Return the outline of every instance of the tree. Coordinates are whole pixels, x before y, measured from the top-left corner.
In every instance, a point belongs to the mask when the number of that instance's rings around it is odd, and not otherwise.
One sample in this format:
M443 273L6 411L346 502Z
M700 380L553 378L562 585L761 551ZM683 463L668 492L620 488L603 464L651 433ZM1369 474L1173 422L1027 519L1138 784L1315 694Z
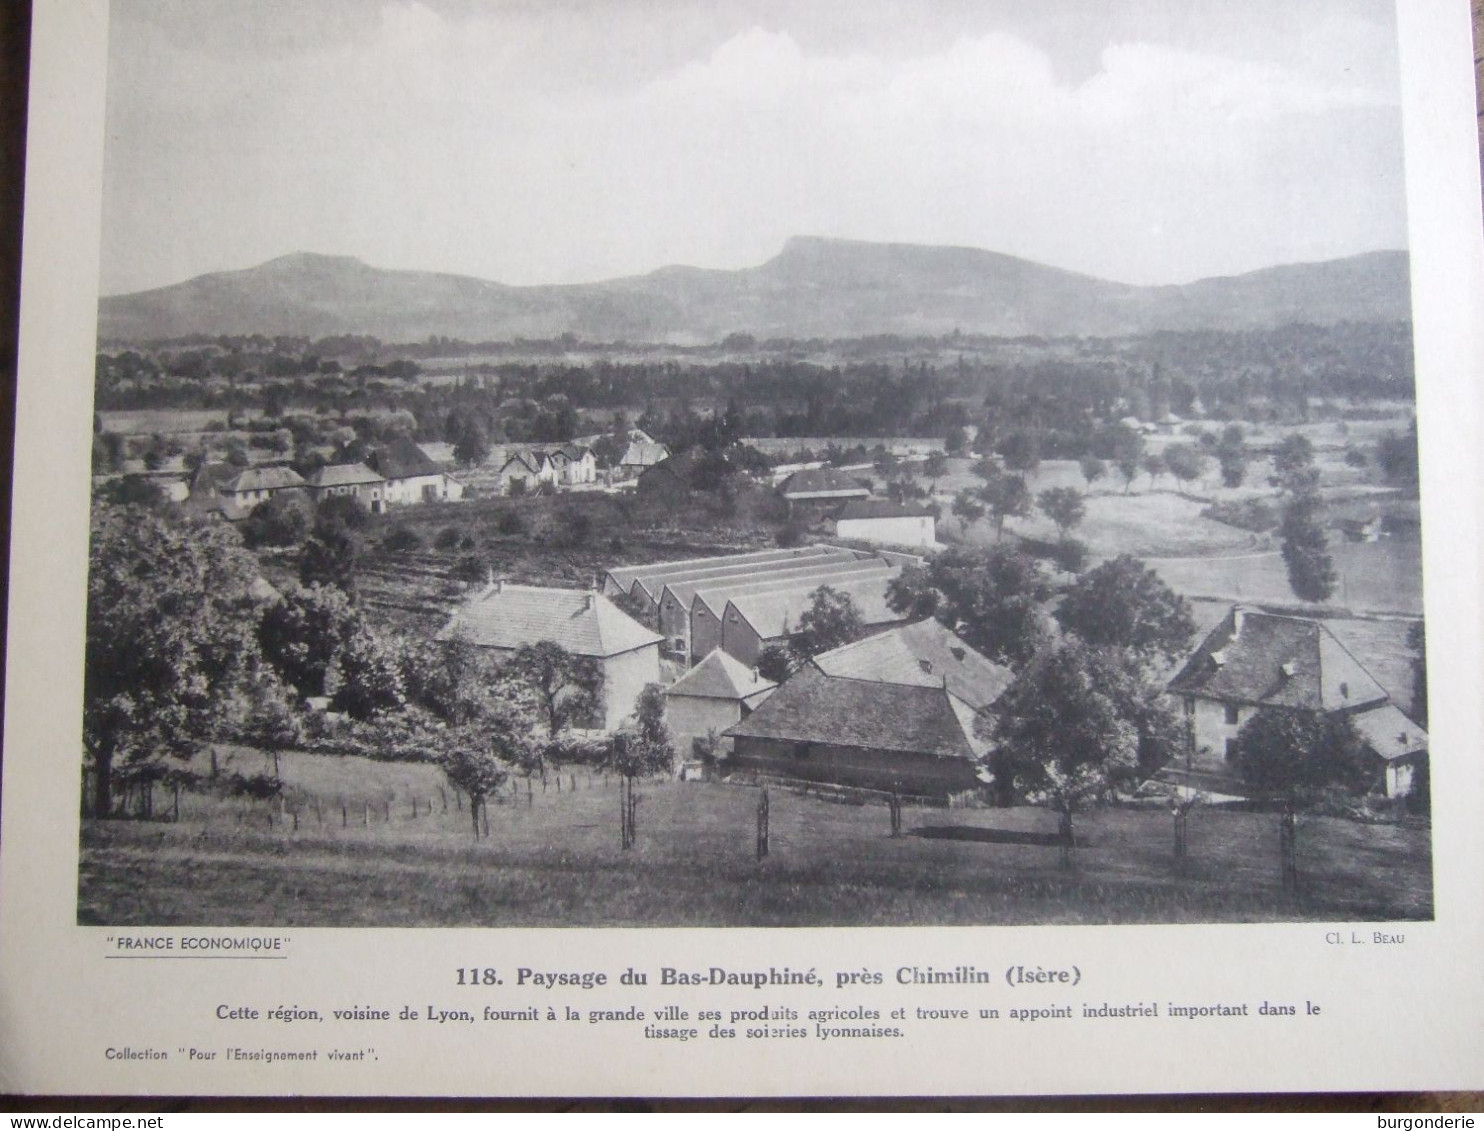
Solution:
M857 640L865 634L864 622L850 595L824 585L812 592L810 606L800 614L797 630L790 639L790 646L801 659L806 659Z
M253 678L240 701L242 716L231 736L243 744L265 751L272 757L274 780L281 780L280 753L298 746L303 740L303 728L299 717L288 701L282 684L268 672Z
M1196 629L1189 603L1164 583L1154 571L1130 555L1122 555L1084 574L1067 592L1054 615L1063 628L1094 647L1123 649L1147 664L1159 658L1171 663L1185 654Z
M1348 799L1365 793L1372 783L1367 753L1347 714L1273 708L1260 709L1237 733L1231 758L1243 780L1256 796L1282 805L1281 839L1282 871L1285 887L1297 885L1296 815L1298 811L1333 797Z
M961 455L966 449L968 441L965 429L960 426L955 426L948 429L945 435L945 450L951 455Z
M1283 491L1294 494L1311 492L1317 489L1319 473L1315 465L1313 444L1302 433L1290 433L1275 447L1272 459L1275 474L1274 483Z
M1026 474L1033 472L1038 468L1041 461L1041 442L1038 434L1028 430L1019 430L1006 436L1000 447L1000 451L1005 467L1011 471Z
M603 671L591 657L575 656L553 641L540 641L534 644L522 646L502 667L500 677L503 682L517 684L533 695L537 716L549 740L576 721L588 721L602 709Z
M1039 563L1014 550L996 546L991 549L976 547L952 547L934 556L925 567L909 567L888 585L887 600L891 608L909 618L934 616L971 646L995 661L1017 666L1033 655L1049 634L1040 604L1050 596L1050 584Z
M1405 434L1388 433L1381 438L1377 447L1377 461L1387 482L1405 487L1416 488L1420 480L1417 424L1414 418Z
M1131 678L1110 655L1096 652L1080 641L1070 640L1040 655L987 715L987 735L996 745L995 777L1007 777L1018 797L1058 813L1062 866L1072 867L1075 856L1074 820L1076 813L1106 800L1116 789L1134 781L1140 763L1140 726L1120 694Z
M985 516L986 509L972 491L966 488L959 491L954 497L951 507L952 513L967 527Z
M781 644L768 644L759 654L756 665L759 673L762 677L775 683L783 683L794 671L796 657L787 646Z
M1292 590L1303 601L1324 602L1333 594L1337 580L1323 522L1323 505L1317 490L1302 490L1293 496L1285 507L1281 524L1282 552Z
M336 654L358 624L359 619L344 592L333 586L313 585L308 587L291 587L263 610L257 633L263 656L280 676L302 697L325 695L326 675Z
M331 697L331 706L357 720L364 720L401 708L405 702L405 690L398 659L367 625L358 621L337 651L330 674L334 687Z
M934 450L928 454L923 463L923 473L931 482L935 492L937 481L949 471L949 463L947 455L943 451Z
M1188 484L1199 480L1204 473L1208 462L1208 457L1200 448L1193 445L1183 444L1170 446L1164 453L1164 463L1171 474L1182 484Z
M1024 479L1019 476L1001 475L985 485L981 492L990 514L994 516L996 527L996 541L1002 539L1006 518L1029 516L1032 505L1032 497Z
M1093 455L1085 455L1079 462L1079 469L1090 493L1094 482L1104 477L1108 469L1105 461Z
M1152 490L1159 476L1165 473L1167 469L1163 458L1155 452L1144 455L1140 463L1141 468L1149 477Z
M1040 509L1055 523L1063 540L1067 538L1071 531L1085 518L1086 510L1084 496L1073 487L1054 487L1041 492L1037 499Z
M1239 425L1229 424L1223 431L1216 448L1216 452L1223 483L1228 488L1240 487L1245 479L1248 457L1243 430Z
M453 449L454 458L463 468L480 466L490 454L491 446L486 433L479 421L471 418L464 422L460 430Z
M1128 494L1133 482L1143 469L1141 457L1137 453L1121 454L1115 462L1116 469L1124 484L1124 495Z
M531 758L528 733L518 715L500 713L490 718L480 727L448 728L439 737L443 752L439 760L446 777L455 788L464 792L470 798L470 814L475 838L480 837L480 812L487 812L487 800L508 778L512 766L527 764Z
M1419 619L1408 628L1407 643L1411 656L1412 694L1412 715L1425 730L1428 724L1428 684L1426 646L1426 630L1425 621Z
M100 818L113 813L112 785L118 768L140 769L164 755L186 756L217 733L238 701L257 660L258 600L252 595L258 568L232 531L215 526L174 526L158 515L136 508L102 508L94 516L90 552L84 682L83 745L94 772L92 810Z
M307 500L293 492L285 492L273 496L255 506L243 522L241 527L243 540L248 547L273 546L277 547L296 546L306 538L311 527L311 510Z
M453 639L423 642L406 646L400 657L400 668L407 701L428 711L445 724L456 727L470 725L488 714L490 677L489 666L480 648L470 640L454 636Z
M664 722L665 701L662 687L658 684L647 684L636 701L635 726L631 732L621 732L616 736L612 751L612 758L616 769L626 777L632 778L640 775L673 771L676 754L671 734Z

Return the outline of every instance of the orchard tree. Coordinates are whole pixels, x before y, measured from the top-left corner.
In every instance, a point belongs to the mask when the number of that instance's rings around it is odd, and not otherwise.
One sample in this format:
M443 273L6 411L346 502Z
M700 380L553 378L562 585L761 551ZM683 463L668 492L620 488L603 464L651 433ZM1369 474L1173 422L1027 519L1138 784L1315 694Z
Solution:
M337 651L327 681L327 691L332 684L331 707L359 721L399 710L407 702L399 658L364 622L357 622Z
M1164 460L1158 453L1148 453L1142 457L1140 464L1141 469L1149 476L1151 490L1153 489L1158 478L1166 472L1167 468Z
M1143 469L1142 457L1134 451L1119 456L1115 462L1115 467L1120 478L1124 484L1124 495L1128 494L1133 483Z
M936 491L937 481L947 474L949 467L948 457L943 451L935 450L927 455L923 462L922 470L925 477L929 479L932 485L932 489Z
M520 647L500 670L500 681L526 690L533 698L537 717L544 728L548 739L552 739L575 722L588 720L601 711L603 699L603 671L591 657L577 656L553 641L541 641Z
M966 488L959 491L954 497L951 508L952 512L963 524L966 529L985 516L986 510L985 506L971 490Z
M1223 431L1216 448L1216 452L1224 486L1231 488L1240 487L1244 481L1249 457L1242 428L1236 424L1229 424Z
M1017 551L1000 547L989 549L965 546L948 548L933 557L925 567L909 567L888 585L887 600L892 609L911 619L933 616L964 639L969 645L995 661L1016 666L1030 658L1050 634L1040 605L1050 596L1050 583L1040 564Z
M1081 523L1086 513L1084 496L1073 487L1054 487L1041 492L1037 498L1040 509L1057 527L1062 539L1067 539L1074 528Z
M1290 433L1275 447L1272 458L1274 470L1273 484L1286 492L1292 494L1312 493L1317 490L1319 476L1312 443L1302 433Z
M257 633L263 656L279 675L302 697L326 695L326 676L337 652L359 624L359 617L345 593L334 586L312 585L307 587L292 586L263 610Z
M1364 794L1373 783L1367 751L1346 714L1275 708L1260 709L1237 733L1231 759L1253 795L1281 805L1280 866L1285 887L1297 886L1297 812L1329 798L1352 799Z
M1284 510L1279 532L1282 539L1282 556L1285 563L1291 588L1300 599L1310 602L1325 602L1333 594L1337 580L1324 526L1324 506L1316 490L1301 490L1291 497Z
M1110 656L1098 653L1080 641L1068 640L1037 657L1018 681L997 702L984 728L996 747L995 778L1006 778L1019 799L1057 812L1062 867L1072 868L1075 861L1075 818L1078 813L1104 802L1119 788L1133 783L1139 770L1141 741L1139 721L1131 715L1118 688L1132 679Z
M1122 649L1147 664L1161 659L1171 664L1185 654L1196 629L1189 604L1140 560L1123 554L1091 570L1070 587L1054 615L1063 628L1093 647Z
M258 575L255 560L242 548L234 531L213 525L173 525L157 514L133 508L103 508L94 513L90 549L84 682L83 747L94 772L92 810L100 818L113 814L113 780L118 769L139 769L165 755L188 756L219 732L239 702L259 657L256 635L260 603L253 594Z
M1085 455L1079 462L1079 469L1090 493L1094 483L1105 476L1108 470L1106 462L1094 455Z
M1208 457L1200 448L1193 445L1182 444L1170 446L1164 453L1164 463L1171 474L1182 484L1194 483L1202 477L1207 466Z
M790 639L790 646L801 661L860 639L865 633L865 624L850 595L825 585L812 592L810 606L801 613L797 629Z
M995 520L997 541L1002 540L1005 519L1012 517L1025 518L1031 513L1032 497L1025 480L1021 476L1001 475L982 487L982 497Z
M312 522L312 508L308 501L295 492L285 492L273 496L254 507L242 524L241 530L244 543L250 548L264 546L277 547L296 546L303 542L309 533Z

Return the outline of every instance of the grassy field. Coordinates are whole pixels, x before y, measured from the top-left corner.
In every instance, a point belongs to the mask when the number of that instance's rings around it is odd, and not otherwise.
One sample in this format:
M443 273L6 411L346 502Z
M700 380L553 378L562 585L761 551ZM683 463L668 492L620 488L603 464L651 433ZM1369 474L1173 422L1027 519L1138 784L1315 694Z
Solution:
M1330 601L1339 608L1417 616L1422 614L1422 576L1420 544L1413 540L1397 538L1370 543L1331 542L1330 551L1340 580ZM1209 597L1285 605L1299 604L1288 582L1286 568L1278 550L1219 557L1149 557L1148 564L1174 589L1191 597Z
M642 784L637 849L620 851L617 782L579 772L560 791L522 788L489 807L490 837L475 840L467 817L434 769L301 754L285 756L286 803L184 797L180 822L85 822L82 835L78 919L85 924L375 926L756 926L1186 922L1427 919L1431 916L1430 832L1426 824L1374 825L1314 817L1300 831L1301 894L1285 897L1278 885L1276 817L1210 809L1192 818L1188 874L1173 869L1170 817L1161 810L1114 808L1079 821L1079 868L1062 873L1049 838L1055 819L1043 810L907 809L902 839L890 838L886 807L838 804L780 789L771 790L771 855L754 859L756 789L721 784L658 781ZM240 751L244 773L263 756Z

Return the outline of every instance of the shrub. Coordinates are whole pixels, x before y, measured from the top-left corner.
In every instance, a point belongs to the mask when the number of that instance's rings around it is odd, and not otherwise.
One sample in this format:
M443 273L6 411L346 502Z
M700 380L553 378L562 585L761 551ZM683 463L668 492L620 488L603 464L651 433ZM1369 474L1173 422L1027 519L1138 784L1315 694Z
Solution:
M389 532L385 537L382 544L384 549L394 552L408 552L420 549L423 544L422 538L411 528L399 525Z

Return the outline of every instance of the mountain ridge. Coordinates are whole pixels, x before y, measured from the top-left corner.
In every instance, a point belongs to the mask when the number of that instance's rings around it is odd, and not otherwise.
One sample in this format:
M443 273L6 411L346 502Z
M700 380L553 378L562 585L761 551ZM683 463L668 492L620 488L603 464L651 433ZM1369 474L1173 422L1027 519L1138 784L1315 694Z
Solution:
M731 270L670 264L642 274L589 283L520 286L445 272L375 268L354 257L298 250L247 268L209 273L163 287L100 299L98 336L105 341L138 341L201 334L375 335L385 340L422 340L434 334L470 340L554 337L571 332L586 340L705 344L739 331L761 338L845 338L875 334L934 335L959 331L1000 336L1111 336L1160 330L1269 329L1290 322L1390 321L1410 318L1409 255L1404 251L1372 251L1339 259L1268 267L1244 274L1153 286L1119 283L982 248L793 236L762 265Z

